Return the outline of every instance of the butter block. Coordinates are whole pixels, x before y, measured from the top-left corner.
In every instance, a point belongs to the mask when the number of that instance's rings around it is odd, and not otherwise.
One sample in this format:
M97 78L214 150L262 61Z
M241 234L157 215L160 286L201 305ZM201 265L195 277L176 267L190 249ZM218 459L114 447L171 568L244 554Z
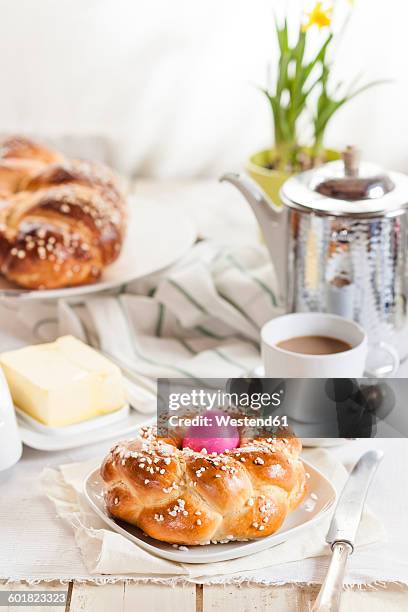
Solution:
M118 367L96 351L72 336L62 336L52 343L31 346L0 354L0 364L6 377L14 403L19 408L43 424L54 427L61 427L81 422L122 408L126 402L121 371Z

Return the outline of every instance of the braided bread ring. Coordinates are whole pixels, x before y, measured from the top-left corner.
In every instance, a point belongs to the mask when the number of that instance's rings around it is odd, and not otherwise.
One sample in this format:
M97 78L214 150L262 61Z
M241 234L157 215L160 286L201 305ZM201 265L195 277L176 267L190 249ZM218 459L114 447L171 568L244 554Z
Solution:
M93 282L101 275L103 268L114 261L119 255L124 237L126 216L125 203L114 174L101 164L69 159L43 146L22 138L13 138L6 141L0 149L0 272L8 279L23 287L34 289L47 289L78 285Z
M119 443L110 451L101 468L101 476L105 483L105 500L107 509L112 516L136 525L152 538L173 544L196 545L223 541L254 539L272 534L281 526L287 515L301 503L306 491L306 476L303 464L299 457L301 443L297 438L255 439L245 441L242 446L219 455L198 453L187 449L181 450L173 440L158 438L153 428L143 428L139 437L132 441Z

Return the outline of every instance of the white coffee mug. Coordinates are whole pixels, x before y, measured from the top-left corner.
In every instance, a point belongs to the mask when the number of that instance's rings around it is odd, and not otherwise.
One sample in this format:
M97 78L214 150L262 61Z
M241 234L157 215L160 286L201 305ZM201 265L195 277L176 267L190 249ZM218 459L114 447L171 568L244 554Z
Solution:
M364 374L368 351L367 335L362 327L353 321L336 315L321 313L294 313L278 317L266 323L261 330L262 354L266 377L277 378L361 378ZM277 346L279 342L292 338L304 336L324 336L338 339L350 345L350 349L338 353L318 355L305 354L292 352ZM381 348L390 354L393 364L390 375L394 375L399 366L399 358L395 349L385 343L380 343Z

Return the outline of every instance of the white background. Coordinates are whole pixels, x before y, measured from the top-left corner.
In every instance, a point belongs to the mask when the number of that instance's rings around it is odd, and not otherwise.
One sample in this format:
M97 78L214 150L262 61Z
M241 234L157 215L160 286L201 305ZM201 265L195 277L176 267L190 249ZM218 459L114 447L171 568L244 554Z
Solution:
M54 139L70 151L84 155L97 155L129 174L168 177L208 176L239 167L250 152L269 143L271 127L268 105L254 85L266 82L266 66L276 55L273 26L273 7L279 9L292 0L91 0L0 0L0 131L28 133ZM363 148L365 157L394 168L408 171L408 71L407 52L408 2L404 0L356 0L353 18L345 40L336 57L335 75L349 79L363 69L365 78L396 78L395 83L374 89L353 102L337 116L328 135L327 143L336 147L354 143ZM348 0L336 0L346 6Z

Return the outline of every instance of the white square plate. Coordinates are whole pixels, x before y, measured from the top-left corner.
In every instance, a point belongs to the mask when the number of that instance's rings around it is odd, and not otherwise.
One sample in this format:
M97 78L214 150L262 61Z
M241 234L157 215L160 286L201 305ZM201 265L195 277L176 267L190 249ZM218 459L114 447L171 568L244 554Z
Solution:
M307 496L300 506L288 516L281 528L270 536L246 542L231 542L224 544L214 544L188 547L187 551L174 548L169 544L155 540L146 535L138 528L122 521L114 519L107 514L103 496L103 483L98 470L94 470L89 474L84 483L84 493L90 505L102 520L112 529L152 554L170 560L183 563L205 563L229 560L249 555L266 549L281 543L310 528L321 521L336 501L336 493L334 487L324 475L310 464L303 460L306 469L309 474Z

